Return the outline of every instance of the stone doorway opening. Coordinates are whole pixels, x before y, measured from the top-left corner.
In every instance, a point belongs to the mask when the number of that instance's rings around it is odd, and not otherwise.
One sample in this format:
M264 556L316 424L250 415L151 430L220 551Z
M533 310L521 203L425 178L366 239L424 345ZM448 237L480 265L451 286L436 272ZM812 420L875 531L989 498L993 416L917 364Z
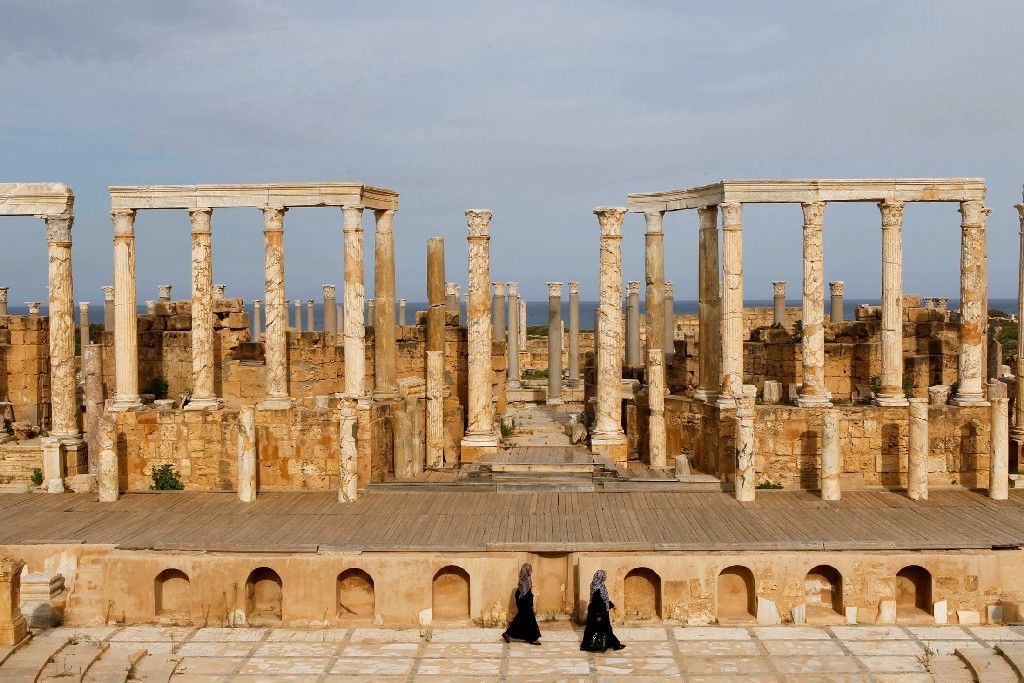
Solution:
M718 576L717 585L717 608L716 615L719 622L750 621L756 617L756 603L755 582L752 572L746 567L735 565L723 569Z
M897 619L907 619L912 620L930 616L932 612L932 578L929 571L919 565L912 565L902 569L897 573L895 583L895 597L897 612Z
M375 615L375 595L373 578L366 572L357 568L352 568L344 571L337 576L337 615L339 619L345 621L372 622Z
M538 620L550 619L558 615L567 614L572 610L572 588L570 584L570 566L568 553L551 552L534 554L530 561L533 565L533 581L535 601L535 610ZM514 593L511 598L511 606L514 607Z
M155 615L159 617L186 617L190 611L190 581L186 573L178 569L168 568L158 574L154 582Z
M844 614L842 587L842 577L839 571L830 565L818 565L810 570L805 577L805 595L806 615L808 622L821 623L828 623L839 620L835 618Z
M464 622L470 620L470 575L463 569L456 566L445 566L434 575L432 586L432 622Z
M280 576L272 569L265 567L260 567L251 572L246 583L246 610L247 620L250 625L269 625L282 623L283 585Z
M662 610L661 599L661 578L655 571L644 567L633 569L626 574L624 581L624 610L627 620L645 620L660 619Z

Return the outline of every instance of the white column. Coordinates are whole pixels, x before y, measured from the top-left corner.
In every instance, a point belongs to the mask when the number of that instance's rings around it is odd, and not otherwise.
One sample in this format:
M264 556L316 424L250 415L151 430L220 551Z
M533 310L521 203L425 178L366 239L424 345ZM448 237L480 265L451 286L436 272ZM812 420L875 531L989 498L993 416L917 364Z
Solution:
M266 372L266 397L259 407L263 409L287 409L292 406L288 393L287 349L288 307L285 295L284 244L283 239L285 207L268 207L263 209L265 246L265 313L266 321L264 337Z
M983 390L983 381L985 335L987 322L985 312L988 305L984 299L987 288L985 268L986 252L985 224L989 211L980 200L961 201L961 301L960 342L958 368L958 390L951 402L956 405L986 405Z
M191 305L192 323L191 339L193 395L185 409L200 410L219 407L219 402L215 396L214 379L214 325L213 302L211 208L198 208L189 210L192 243L191 258L192 297Z
M909 398L908 479L907 496L914 500L928 500L928 472L929 426L928 400L923 398Z
M294 313L294 330L299 333L303 332L302 313L302 299L293 299Z
M492 399L491 321L490 311L489 228L492 212L488 210L472 209L466 211L468 235L467 329L468 347L467 380L467 427L462 447L497 447L498 436L495 432Z
M743 310L742 227L741 220L742 204L729 202L721 204L723 241L723 295L721 305L721 367L722 379L721 392L717 401L719 406L725 408L733 407L741 395L743 375Z
M597 336L596 409L596 419L591 441L593 451L605 453L616 460L626 460L626 437L621 425L622 359L621 352L622 318L621 229L626 209L618 207L599 207L593 210L598 219L600 230L599 306L597 314L600 332Z
M343 502L352 502L357 499L358 485L358 460L356 427L357 429L357 398L346 396L340 400L340 419L339 423L341 447L340 452L338 501Z
M97 439L100 450L99 457L99 470L97 479L98 487L98 497L100 502L115 502L119 496L119 466L116 445L116 415L109 411L103 413L100 419Z
M79 303L79 329L80 345L83 350L82 352L84 356L84 350L90 343L90 329L89 310L90 302L83 301Z
M398 301L398 326L403 327L407 325L407 300L404 298L400 298Z
M1008 496L1009 454L1008 399L1005 394L1005 385L998 381L990 385L989 396L991 415L991 436L989 497L994 500L1006 500Z
M114 330L115 321L114 288L112 285L100 286L104 296L104 331L111 332ZM4 304L4 312L0 314L6 315L6 288L3 288L5 297Z
M307 299L306 304L306 322L305 329L311 332L316 331L315 318L315 303L314 299Z
M804 202L802 208L804 217L803 232L803 294L802 317L802 356L803 380L797 401L800 407L819 407L831 405L825 385L824 314L823 229L824 202Z
M519 332L520 326L519 322L520 312L517 282L507 282L508 302L508 319L506 332L507 360L508 367L507 376L507 385L509 389L517 389L521 387L519 357L520 346L519 341L520 336Z
M753 385L741 385L740 395L736 400L736 466L734 492L736 500L743 502L755 501L756 479L755 434L754 407L757 388Z
M568 283L569 299L568 359L567 378L566 384L569 388L576 388L580 386L579 359L579 282L573 281Z
M628 281L626 289L626 340L625 363L628 368L637 368L641 366L639 297L640 285L639 281Z
M674 283L666 280L663 284L664 314L664 326L663 328L664 340L663 344L666 364L671 363L674 358L675 348L674 342L675 338L674 297Z
M882 299L880 387L875 400L878 405L896 406L908 404L903 388L902 281L902 226L904 211L904 203L900 201L886 200L878 203L882 217Z
M820 473L820 487L822 500L840 500L841 494L841 484L840 479L843 469L843 463L839 440L838 425L839 411L833 408L825 408L822 412L822 457Z
M78 411L74 332L72 260L72 245L71 234L73 219L69 216L46 218L49 272L49 292L48 297L51 415L51 434L56 437L77 438L80 433L78 427Z
M664 211L649 211L644 213L646 226L645 241L645 321L646 327L645 332L647 349L659 349L663 351L660 332L665 326L664 316L665 310L663 291L664 283L664 238L663 225Z
M364 232L362 221L363 207L358 205L343 206L344 228L344 361L345 395L350 398L360 399L365 397L365 341L364 310L365 300L363 258Z
M397 342L395 300L395 264L393 222L395 210L375 210L375 264L374 287L375 304L374 313L374 395L381 398L389 398L398 396L397 373Z
M114 337L115 371L115 399L111 410L126 410L141 406L138 388L137 307L136 297L134 209L117 209L112 212L114 227L114 302L115 314Z
M664 415L666 387L663 355L660 349L649 349L647 354L648 382L648 405L649 409L648 440L649 463L651 467L657 467L662 468L667 466L667 455L666 432ZM678 458L686 458L681 453Z
M773 281L773 325L785 326L786 322L786 281Z
M699 225L698 276L699 280L698 343L698 388L695 394L697 399L709 402L716 401L722 383L721 368L720 287L719 272L718 207L713 205L698 209Z
M256 441L255 418L254 409L250 406L243 406L239 410L237 445L237 465L238 479L237 492L240 502L252 502L256 500L257 494L257 471L258 467Z
M561 396L562 374L562 353L561 282L548 282L549 316L548 345L548 384L547 405L559 405L563 403Z

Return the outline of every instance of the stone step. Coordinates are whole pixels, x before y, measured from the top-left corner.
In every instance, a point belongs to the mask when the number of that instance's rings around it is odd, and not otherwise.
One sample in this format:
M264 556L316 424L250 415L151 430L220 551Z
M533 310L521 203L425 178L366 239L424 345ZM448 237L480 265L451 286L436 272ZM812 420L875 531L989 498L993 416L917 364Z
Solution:
M64 617L65 625L79 625L100 624L106 621L107 606L102 589L103 579L103 568L99 563L84 558L79 565L69 591Z
M180 662L180 658L165 654L148 654L135 667L131 680L147 683L167 683L175 673Z
M1002 643L995 648L998 650L1014 670L1021 680L1024 680L1024 643Z
M1020 680L1017 673L1006 658L993 649L980 647L955 648L955 654L963 660L971 670L979 683L1015 683Z
M149 652L143 648L128 650L115 648L108 651L89 669L84 679L84 683L107 683L111 681L120 681L135 680L135 672L141 662Z
M35 637L27 644L16 651L5 661L0 669L0 679L8 683L34 683L45 668L71 641L67 638L53 638Z
M78 682L82 681L85 675L93 665L108 649L109 645L105 643L92 641L80 641L70 643L45 666L39 677L40 681L55 679L59 679Z

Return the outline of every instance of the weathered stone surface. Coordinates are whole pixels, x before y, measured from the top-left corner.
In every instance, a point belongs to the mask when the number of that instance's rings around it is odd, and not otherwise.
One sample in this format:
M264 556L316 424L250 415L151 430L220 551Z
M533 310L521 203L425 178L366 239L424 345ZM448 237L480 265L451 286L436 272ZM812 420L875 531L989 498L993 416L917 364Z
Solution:
M114 304L115 315L114 334L115 378L115 409L127 409L140 405L138 385L137 311L136 298L134 209L121 209L112 211L114 226Z
M664 357L660 349L648 349L647 365L648 371L648 400L649 414L648 437L649 464L653 467L667 467L667 450L664 412L665 406L665 386Z
M991 407L991 446L989 488L989 497L994 500L1006 500L1008 496L1009 452L1008 401L1005 395L1005 385L997 383L1002 391L989 391L989 400Z
M240 409L238 418L237 457L238 478L237 491L239 500L243 502L252 502L256 500L257 492L257 474L258 468L256 438L255 413L253 408L247 406Z
M928 500L929 417L928 400L915 398L909 400L909 408L907 494L913 500Z
M490 281L489 254L489 227L492 215L490 211L472 209L466 211L468 235L467 337L468 341L467 382L467 428L463 443L464 450L466 445L488 448L496 447L498 439L495 429L492 402L491 330L489 285Z
M972 405L983 404L985 400L983 393L984 344L987 306L987 293L985 235L987 217L991 210L985 208L981 200L961 201L961 281L960 340L957 395L952 400L958 405Z
M822 413L822 439L821 482L820 487L822 500L839 500L841 496L840 478L843 471L843 463L838 431L839 427L838 412L831 408L826 408Z
M548 295L549 313L547 345L548 349L548 388L546 401L547 405L560 405L562 401L562 337L561 298L562 282L548 282ZM639 347L639 330L637 330L637 350Z
M214 389L214 321L212 307L213 302L211 209L196 209L188 212L192 228L191 274L192 280L191 324L193 392L189 407L193 409L204 409L217 405Z
M829 405L828 395L825 386L825 357L823 312L824 306L823 231L824 202L808 202L801 205L804 217L803 232L803 269L802 352L803 380L797 402L802 407L817 407Z
M357 413L356 408L356 400L350 397L346 397L341 400L339 425L340 433L340 454L338 499L342 502L348 502L355 501L357 497L358 482L357 475L358 458L356 432Z
M721 389L718 399L720 407L731 407L739 398L742 390L743 372L743 349L742 326L743 292L741 203L725 203L719 206L722 212L723 256L723 295L721 303Z
M388 397L397 394L396 341L395 297L395 264L393 222L395 210L375 210L375 264L374 287L375 306L373 323L374 327L374 391L377 396Z
M737 500L747 502L755 500L756 478L756 464L754 422L754 405L756 394L756 387L749 385L744 385L741 390L736 409L735 466L735 475L734 492Z
M285 207L269 207L263 209L265 249L265 291L264 295L266 319L264 338L266 365L266 397L260 407L266 408L286 408L291 405L288 397L287 348L288 309L284 285L284 243L283 239Z
M0 560L0 646L12 646L21 642L27 636L27 623L21 611L20 583L24 562L18 559L4 558Z
M362 223L363 206L354 205L343 207L344 225L344 246L345 250L344 265L344 322L345 394L350 398L358 399L365 395L365 377L366 373L364 354L365 337L364 314L365 297L364 284L363 251L364 230Z
M595 411L596 420L591 442L594 449L616 459L625 460L625 449L626 439L620 423L622 364L621 348L622 342L622 320L621 311L622 289L621 252L621 229L626 209L615 207L601 207L594 209L600 227L600 256L598 324L599 329L596 368L597 397Z
M117 432L116 417L113 413L105 412L100 420L97 440L100 449L99 456L98 489L100 502L114 502L118 499L120 491L118 458L116 447L116 440Z

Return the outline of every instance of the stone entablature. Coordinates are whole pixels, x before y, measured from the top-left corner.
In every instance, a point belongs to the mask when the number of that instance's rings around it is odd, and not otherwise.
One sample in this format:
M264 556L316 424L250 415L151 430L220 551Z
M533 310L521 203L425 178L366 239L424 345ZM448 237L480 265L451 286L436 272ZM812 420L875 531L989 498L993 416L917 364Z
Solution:
M73 215L74 195L72 191L67 185L59 183L0 183L0 215L16 216L69 217Z
M263 184L144 185L136 186L110 186L111 209L176 209L254 207L318 207L360 205L369 209L399 209L399 194L391 190L373 187L358 183L271 183Z

